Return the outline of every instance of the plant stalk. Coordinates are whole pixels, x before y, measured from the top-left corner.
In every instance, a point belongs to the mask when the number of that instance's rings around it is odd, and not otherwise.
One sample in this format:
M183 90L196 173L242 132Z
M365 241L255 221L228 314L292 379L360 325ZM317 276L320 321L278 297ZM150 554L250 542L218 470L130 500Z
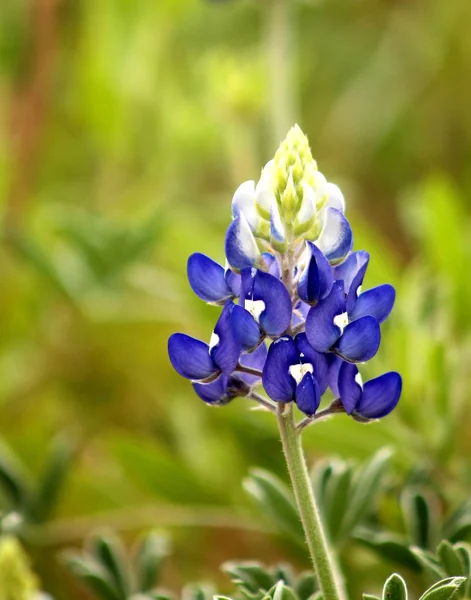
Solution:
M277 417L283 448L296 501L307 543L322 595L324 600L345 600L345 596L341 582L336 575L336 565L325 536L320 515L313 492L302 447L301 436L297 433L292 404L285 405L278 402L277 411Z

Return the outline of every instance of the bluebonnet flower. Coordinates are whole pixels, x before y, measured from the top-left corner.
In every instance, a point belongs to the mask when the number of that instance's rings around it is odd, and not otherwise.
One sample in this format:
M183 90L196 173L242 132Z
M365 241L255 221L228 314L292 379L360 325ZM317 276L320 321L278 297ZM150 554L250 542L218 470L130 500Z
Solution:
M361 288L369 260L368 252L362 251L352 252L353 234L345 214L345 200L339 188L325 179L311 155L307 139L296 125L281 145L274 158L264 167L259 181L244 182L235 192L232 202L232 219L225 238L226 267L222 266L203 254L195 253L188 260L188 277L192 290L206 302L223 307L209 344L181 333L173 334L169 340L169 357L176 371L191 381L198 396L209 405L224 405L238 396L246 396L272 410L294 403L311 421L341 410L357 420L366 421L383 417L395 407L401 394L402 382L399 374L390 372L362 384L357 364L371 359L378 350L381 338L380 325L390 314L395 300L395 289L387 283L363 292ZM322 397L329 387L336 398L329 407L318 412ZM256 391L262 384L269 398L263 397Z
M328 381L328 364L325 356L315 351L310 345L304 333L300 333L294 339L288 336L279 338L270 346L262 378L263 385L268 395L277 402L287 403L295 401L300 410L309 416L314 415L319 406L321 397L327 389Z
M399 400L402 388L402 381L400 375L395 372L388 372L363 384L362 378L356 365L343 362L340 367L337 381L339 395L346 413L367 420L380 418L389 414L395 407Z

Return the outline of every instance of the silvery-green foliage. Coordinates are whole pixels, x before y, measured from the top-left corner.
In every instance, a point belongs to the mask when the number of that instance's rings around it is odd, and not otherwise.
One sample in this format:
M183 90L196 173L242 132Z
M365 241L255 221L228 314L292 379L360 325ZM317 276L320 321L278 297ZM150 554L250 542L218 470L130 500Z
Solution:
M449 600L454 597L462 591L465 583L465 577L451 577L440 580L429 588L420 596L419 600ZM408 600L408 591L406 582L401 575L394 573L386 580L384 585L381 600L403 600ZM380 600L377 596L367 594L363 594L363 600Z
M328 459L319 463L312 471L312 485L323 517L327 535L333 544L338 548L351 540L355 530L360 526L374 509L375 501L382 486L391 454L389 450L383 448L370 459L361 465L339 459ZM244 487L260 509L276 527L279 532L290 537L293 541L303 546L304 542L301 526L292 493L288 485L271 473L260 469L253 469L244 482Z
M168 592L157 589L162 564L169 551L167 540L156 533L150 533L139 540L132 554L127 553L123 543L118 537L111 534L95 535L86 542L83 552L79 553L71 551L64 553L64 562L69 569L95 596L104 600L134 600L155 599L163 600L173 597Z

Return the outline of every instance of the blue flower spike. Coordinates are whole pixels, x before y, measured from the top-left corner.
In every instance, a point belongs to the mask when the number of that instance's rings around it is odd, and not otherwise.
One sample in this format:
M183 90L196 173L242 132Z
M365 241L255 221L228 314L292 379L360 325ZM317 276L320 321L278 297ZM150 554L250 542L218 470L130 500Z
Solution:
M169 357L174 369L183 377L192 381L194 391L209 406L224 406L237 397L247 397L273 412L291 412L295 406L305 417L296 424L298 433L317 420L342 412L361 422L367 422L384 417L394 409L401 395L402 381L399 373L389 372L363 384L357 365L373 358L379 350L381 339L380 325L391 313L395 300L395 289L387 283L361 291L370 258L365 250L352 251L353 234L345 213L346 203L341 190L320 172L312 156L306 136L296 125L290 131L273 158L264 167L259 181L248 181L237 187L232 200L232 219L225 237L225 268L204 254L194 253L189 257L187 269L190 286L197 296L208 303L222 308L208 344L183 333L172 334L168 344ZM329 387L336 400L320 410L323 397Z

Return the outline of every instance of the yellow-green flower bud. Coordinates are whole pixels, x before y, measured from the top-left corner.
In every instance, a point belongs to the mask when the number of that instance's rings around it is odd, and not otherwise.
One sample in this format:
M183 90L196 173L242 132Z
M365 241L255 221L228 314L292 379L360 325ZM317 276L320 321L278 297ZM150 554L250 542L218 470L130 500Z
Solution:
M31 570L28 558L18 541L14 537L6 536L0 540L0 600L32 600L35 595L38 591L38 584L37 579Z
M281 215L285 223L292 224L302 206L305 186L313 186L317 166L312 156L307 138L297 124L288 133L286 138L280 145L274 159L274 193L279 202ZM303 221L301 227L298 221L296 229L305 230L306 225Z

